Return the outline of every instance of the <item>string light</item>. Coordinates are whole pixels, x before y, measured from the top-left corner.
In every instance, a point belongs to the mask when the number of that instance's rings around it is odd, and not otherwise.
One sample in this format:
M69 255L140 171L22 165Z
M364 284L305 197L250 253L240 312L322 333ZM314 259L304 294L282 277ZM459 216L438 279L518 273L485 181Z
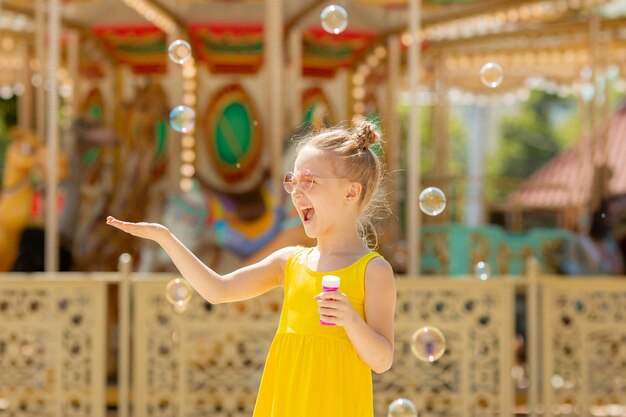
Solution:
M182 192L190 192L193 183L192 178L195 174L195 168L193 164L196 159L195 142L195 124L181 139L181 148L180 159L182 163L180 169L180 180L179 185ZM196 76L197 78L197 71L195 59L191 57L182 64L183 68L182 72L183 80L182 84L183 88L183 104L195 110L197 99L196 89L197 85Z
M485 13L454 19L432 24L425 27L420 32L420 36L431 41L438 41L462 38L469 38L490 33L514 31L514 25L532 20L551 20L557 18L569 10L577 10L584 7L590 7L608 2L608 0L560 0L555 4L553 0L540 0L535 2L529 2L519 6L512 6L489 13ZM413 38L405 31L401 36L401 41L404 46L409 46Z
M355 74L351 77L352 83L352 98L354 102L352 110L355 116L363 116L366 110L365 102L364 101L367 95L366 92L366 85L368 76L372 73L374 69L380 65L382 61L387 55L387 50L385 46L380 45L375 47L371 53L366 56L361 64L357 68Z
M124 3L128 6L133 9L147 20L151 22L165 32L169 34L174 34L179 31L178 26L174 19L152 2L144 0L124 0Z
M0 15L0 31L24 32L29 33L34 33L36 26L34 20L21 13L14 13L7 10L2 10L2 12Z

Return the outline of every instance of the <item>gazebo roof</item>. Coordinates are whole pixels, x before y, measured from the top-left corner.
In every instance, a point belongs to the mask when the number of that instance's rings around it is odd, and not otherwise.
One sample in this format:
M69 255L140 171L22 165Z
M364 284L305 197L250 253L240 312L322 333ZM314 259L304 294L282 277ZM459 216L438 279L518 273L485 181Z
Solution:
M559 209L567 207L583 207L589 204L592 194L592 186L601 187L594 178L594 169L592 164L591 137L586 137L581 140L571 147L563 150L545 164L519 186L517 190L510 194L507 203L513 206L526 208ZM605 135L605 146L601 145L602 136L596 138L596 160L595 167L605 165L608 169L607 196L626 194L626 126L626 106L621 105L609 122L606 128L601 130L601 135Z

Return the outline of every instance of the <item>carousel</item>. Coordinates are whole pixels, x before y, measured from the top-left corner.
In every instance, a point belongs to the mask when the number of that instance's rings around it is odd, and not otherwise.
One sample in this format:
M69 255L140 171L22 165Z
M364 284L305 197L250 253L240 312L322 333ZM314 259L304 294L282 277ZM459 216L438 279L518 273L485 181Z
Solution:
M106 226L106 217L163 223L206 264L221 274L255 262L284 246L311 245L282 183L284 173L293 167L295 147L306 133L364 118L377 124L386 141L376 152L388 168L387 194L395 216L381 224L380 250L399 276L394 368L373 378L376 416L506 416L522 414L626 416L626 360L623 352L626 288L618 279L602 275L564 282L562 266L582 255L570 251L582 216L607 208L622 210L626 193L625 115L619 100L626 90L626 2L615 0L345 0L335 2L263 0L0 0L0 416L249 416L282 303L282 291L227 305L211 305L191 290L161 248ZM485 169L488 141L493 135L489 109L522 104L534 90L576 100L580 136L528 178L492 178ZM450 118L462 108L465 164L458 169Z

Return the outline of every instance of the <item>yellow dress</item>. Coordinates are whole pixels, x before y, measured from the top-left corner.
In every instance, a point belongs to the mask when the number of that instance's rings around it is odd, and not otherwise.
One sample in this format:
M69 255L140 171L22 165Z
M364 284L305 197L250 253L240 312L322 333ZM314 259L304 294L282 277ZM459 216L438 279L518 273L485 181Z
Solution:
M317 272L307 267L305 259L311 248L298 248L286 263L284 282L284 300L277 332L270 348L262 378L253 417L374 417L371 369L358 355L342 326L324 326L319 323L320 316L317 310L317 302L313 297L322 291L322 275L332 274L340 277L340 291L346 294L356 311L364 318L364 279L366 266L370 260L381 255L375 252L370 252L351 265L335 271Z

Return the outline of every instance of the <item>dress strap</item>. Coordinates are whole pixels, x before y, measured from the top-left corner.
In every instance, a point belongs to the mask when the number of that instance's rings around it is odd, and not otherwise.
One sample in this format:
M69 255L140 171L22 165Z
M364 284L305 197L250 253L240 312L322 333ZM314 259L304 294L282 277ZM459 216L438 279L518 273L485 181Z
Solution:
M305 255L306 251L310 249L306 247L298 246L290 255L286 263L284 271L283 284L284 288L288 287L290 278L294 272L294 268L298 263L299 258Z
M362 278L362 287L364 290L365 280L365 274L367 266L371 260L375 258L382 257L378 252L373 251L363 256L359 261L357 269L358 277Z

